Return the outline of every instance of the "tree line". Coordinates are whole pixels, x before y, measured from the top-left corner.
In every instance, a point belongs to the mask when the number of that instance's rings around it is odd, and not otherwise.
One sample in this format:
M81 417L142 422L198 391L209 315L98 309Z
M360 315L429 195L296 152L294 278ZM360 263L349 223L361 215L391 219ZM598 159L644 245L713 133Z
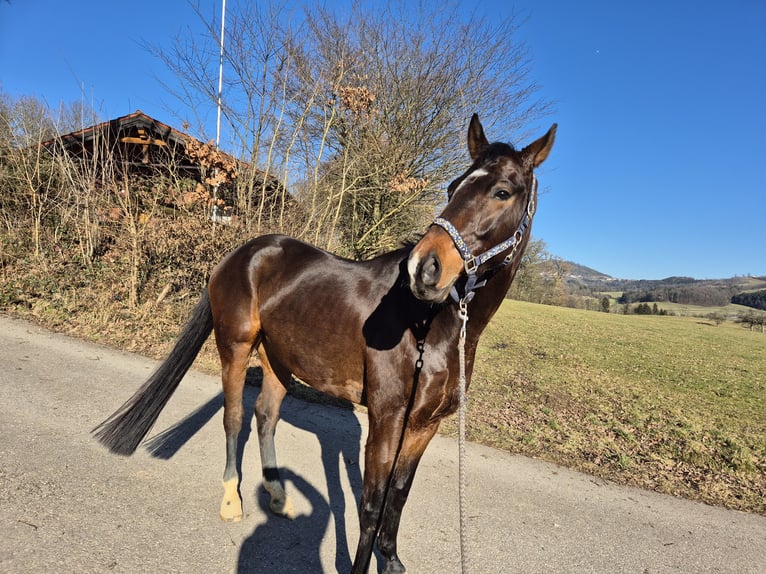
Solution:
M740 293L732 297L732 303L738 304L762 310L766 310L766 289L762 290L750 292Z
M643 291L625 291L618 300L620 304L666 302L688 305L711 306L723 306L731 303L733 288L729 286L716 286L703 284L699 285L692 284L672 287L665 287Z
M766 314L749 311L749 312L741 314L737 317L737 322L742 324L748 327L750 331L754 331L757 327L762 333L766 331Z

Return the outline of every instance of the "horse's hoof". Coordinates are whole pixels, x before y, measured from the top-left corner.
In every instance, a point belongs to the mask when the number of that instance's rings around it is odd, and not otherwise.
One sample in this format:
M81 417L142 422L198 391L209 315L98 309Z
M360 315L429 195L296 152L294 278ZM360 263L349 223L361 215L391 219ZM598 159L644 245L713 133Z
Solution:
M224 482L224 496L221 503L219 517L225 522L236 522L241 521L243 517L242 503L237 489L238 485L238 481L235 479Z
M295 512L291 501L285 492L284 485L278 480L265 480L263 484L265 490L269 493L270 499L269 505L270 509L274 514L290 519L295 518Z
M392 559L387 561L383 574L402 574L406 572L405 568L401 562L396 556Z
M269 505L272 512L277 515L290 519L295 519L295 511L291 501L287 496L281 498L272 498Z
M219 516L223 522L232 523L241 521L243 517L242 511L231 513L226 513L222 510Z

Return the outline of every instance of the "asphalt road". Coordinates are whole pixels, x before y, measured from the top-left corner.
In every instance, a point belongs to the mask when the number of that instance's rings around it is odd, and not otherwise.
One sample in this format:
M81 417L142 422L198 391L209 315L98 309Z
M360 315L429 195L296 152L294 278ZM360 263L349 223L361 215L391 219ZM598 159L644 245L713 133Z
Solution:
M254 438L245 444L243 490L246 517L241 523L223 524L218 517L224 459L219 379L192 371L184 380L153 431L153 451L143 447L131 459L112 456L91 438L89 431L138 387L154 366L150 360L51 333L29 323L0 317L0 572L69 572L310 573L348 571L357 537L356 502L361 484L360 453L366 434L366 421L352 412L286 398L277 437L278 456L299 516L292 521L268 515L259 479L258 447ZM766 517L745 514L615 485L552 465L469 444L469 560L475 573L766 573ZM400 556L411 573L458 572L457 444L437 436L426 453L403 516L399 539ZM246 400L253 403L258 389L247 388Z

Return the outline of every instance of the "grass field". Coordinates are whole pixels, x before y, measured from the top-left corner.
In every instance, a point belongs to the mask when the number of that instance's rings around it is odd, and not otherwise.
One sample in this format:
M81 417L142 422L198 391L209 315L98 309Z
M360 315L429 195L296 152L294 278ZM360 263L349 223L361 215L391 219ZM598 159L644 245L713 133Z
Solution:
M719 314L731 319L743 314L754 311L750 308L742 305L732 304L721 306L711 306L707 307L666 302L658 302L657 304L659 309L663 309L678 316L687 317L705 317L711 314Z
M729 322L717 327L704 320L680 317L617 315L506 301L483 335L469 397L468 439L509 451L546 459L609 479L724 506L766 514L766 335ZM455 420L443 425L446 432L455 434Z
M740 315L754 311L749 307L730 303L722 306L704 306L684 304L668 302L657 302L656 304L659 310L664 310L673 315L684 317L706 317L712 314L719 314L729 319L733 319ZM623 292L619 291L617 292L605 292L599 293L599 296L607 295L610 299L611 313L622 313L623 304L617 303ZM629 307L634 308L639 303L632 303ZM649 303L653 307L654 302Z

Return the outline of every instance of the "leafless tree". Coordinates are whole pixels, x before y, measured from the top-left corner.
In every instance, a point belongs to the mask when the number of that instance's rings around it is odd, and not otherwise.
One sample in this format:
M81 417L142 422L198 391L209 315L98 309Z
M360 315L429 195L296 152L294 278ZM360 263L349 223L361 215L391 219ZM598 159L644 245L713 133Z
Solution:
M2 195L3 207L7 227L14 227L20 215L26 220L35 257L40 256L42 249L43 222L56 205L60 191L53 166L49 156L39 144L55 134L55 126L46 106L35 98L25 97L19 98L13 101L4 96L0 121L0 129L3 133L3 139L7 147L3 155L3 162L7 167L4 174L8 186Z
M307 4L299 14L280 2L239 4L227 13L226 61L224 107L229 145L256 168L283 181L291 191L291 218L285 216L285 200L266 214L263 208L269 204L264 177L252 177L239 205L253 233L271 225L350 256L365 257L398 244L413 229L422 228L442 198L440 191L465 163L463 135L465 122L475 110L480 112L484 123L512 139L523 136L524 125L548 111L548 105L535 97L536 87L530 76L530 65L524 45L516 41L516 19L490 21L463 15L454 3L437 8L397 0L382 7L356 2L345 12ZM196 11L210 33L207 39L179 36L171 49L153 48L182 88L174 91L203 125L206 111L215 109L219 25L198 6Z
M534 239L529 242L522 258L522 262L518 273L508 294L509 298L543 304L566 305L569 298L566 285L566 277L571 270L571 265L560 258L552 255L548 251L544 241Z

